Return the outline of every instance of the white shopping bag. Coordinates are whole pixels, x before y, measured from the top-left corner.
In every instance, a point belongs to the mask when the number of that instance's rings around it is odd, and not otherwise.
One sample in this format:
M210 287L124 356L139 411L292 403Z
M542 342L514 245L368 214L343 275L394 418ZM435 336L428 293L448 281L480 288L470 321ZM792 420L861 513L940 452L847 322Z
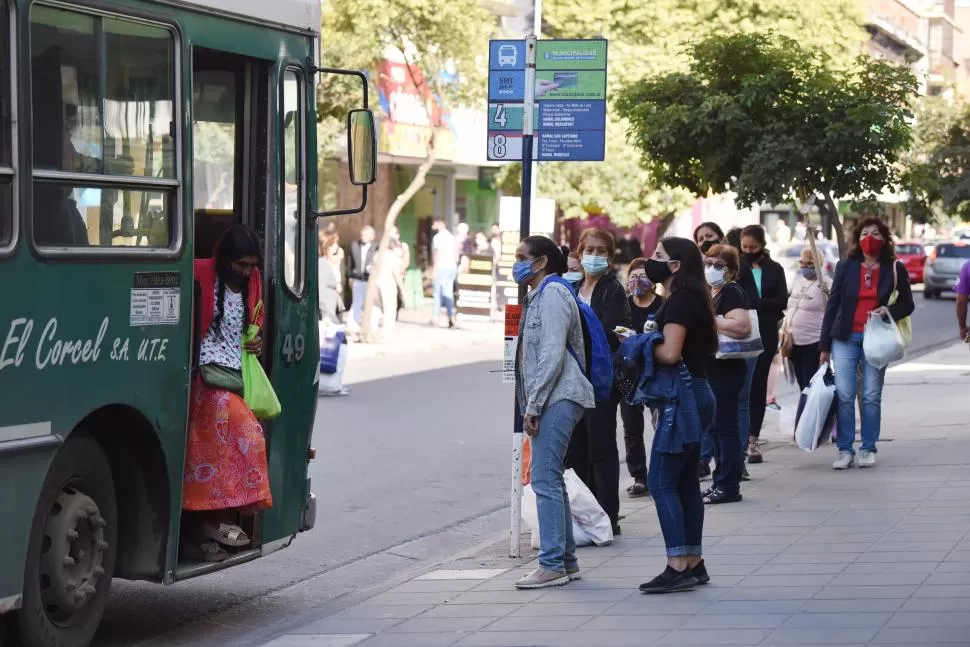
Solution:
M870 314L864 330L863 351L867 362L878 369L882 369L891 363L900 360L904 357L906 345L902 336L894 320L888 314L885 319L879 315Z
M601 546L608 545L613 541L612 525L607 516L590 491L573 470L569 469L563 474L570 502L574 538L577 546L597 545ZM531 530L531 546L538 550L540 542L536 496L530 484L523 487L522 519Z
M794 436L797 447L810 452L816 449L821 435L826 427L833 402L836 395L836 389L827 364L820 367L812 379L809 385L802 393L803 404L800 403L800 409L796 424Z

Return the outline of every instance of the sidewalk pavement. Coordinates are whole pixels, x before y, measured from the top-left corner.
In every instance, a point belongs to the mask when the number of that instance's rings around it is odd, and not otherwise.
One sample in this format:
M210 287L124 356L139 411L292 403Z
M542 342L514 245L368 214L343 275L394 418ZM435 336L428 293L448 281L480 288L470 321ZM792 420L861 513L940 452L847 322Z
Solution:
M727 645L757 646L968 645L970 641L970 478L970 353L962 343L890 369L884 393L883 430L876 468L833 472L834 449L827 445L810 454L793 447L786 433L767 434L765 464L751 467L754 480L743 485L744 502L708 508L705 526L705 557L713 582L693 591L664 596L641 596L636 587L663 570L665 549L651 501L624 499L623 535L611 546L582 548L578 553L585 577L564 587L529 592L514 590L513 582L536 566L525 535L523 560L502 557L507 540L487 553L441 564L437 569L404 583L388 583L383 590L337 601L301 626L294 623L264 647L328 647L551 646L608 647L656 645L702 646Z

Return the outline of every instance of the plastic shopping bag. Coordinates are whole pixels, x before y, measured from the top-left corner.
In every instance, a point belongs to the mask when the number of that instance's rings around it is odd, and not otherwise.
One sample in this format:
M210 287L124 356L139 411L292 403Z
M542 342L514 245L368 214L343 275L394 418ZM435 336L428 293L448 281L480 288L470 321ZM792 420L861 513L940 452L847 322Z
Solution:
M587 541L599 546L610 545L613 540L612 524L608 516L599 504L595 497L573 469L567 469L564 474L564 478L569 498L575 538L577 545L588 545Z
M795 426L794 438L797 446L806 451L814 451L817 447L821 436L831 419L832 405L835 400L835 390L834 377L829 366L824 364L814 375L808 387L803 391Z
M905 353L905 342L896 324L890 316L882 317L871 313L864 330L863 349L865 359L868 363L878 369L884 368L893 362L902 359Z
M341 346L344 346L345 334L342 328L338 326L330 327L325 327L321 326L320 368L321 374L331 375L338 372L339 359Z
M318 389L320 394L335 394L340 393L343 389L342 377L347 360L348 352L348 348L347 344L340 344L338 349L337 364L336 370L332 373L328 374L321 372L320 380Z
M535 492L530 485L525 485L523 489L523 494L521 512L522 519L531 531L531 539L530 544L534 549L538 549L540 545L537 505Z
M529 485L531 481L531 474L530 470L531 466L531 445L530 440L527 436L524 441L522 455L522 475L521 477L523 486Z
M244 350L242 358L243 396L245 401L257 419L270 420L280 415L281 411L281 405L270 382L263 369L258 357ZM259 334L259 327L252 323L247 329L244 339L244 344L252 341Z

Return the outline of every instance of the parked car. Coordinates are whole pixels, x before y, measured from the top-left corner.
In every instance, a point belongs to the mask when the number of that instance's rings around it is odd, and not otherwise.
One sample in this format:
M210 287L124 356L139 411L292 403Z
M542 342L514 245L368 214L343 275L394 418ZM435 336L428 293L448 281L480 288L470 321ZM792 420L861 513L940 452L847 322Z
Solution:
M952 242L937 244L931 255L927 258L924 270L924 298L929 299L939 297L943 293L952 291L964 264L970 261L970 242Z
M896 252L898 260L902 262L908 271L910 282L914 284L923 282L924 268L927 258L927 254L922 243L918 241L905 241L896 244Z
M777 254L772 256L785 270L787 284L790 290L800 270L799 259L803 249L809 245L804 242L797 242L784 247ZM826 241L817 241L816 245L822 257L824 266L823 270L825 275L831 278L834 274L835 267L839 260L838 246Z

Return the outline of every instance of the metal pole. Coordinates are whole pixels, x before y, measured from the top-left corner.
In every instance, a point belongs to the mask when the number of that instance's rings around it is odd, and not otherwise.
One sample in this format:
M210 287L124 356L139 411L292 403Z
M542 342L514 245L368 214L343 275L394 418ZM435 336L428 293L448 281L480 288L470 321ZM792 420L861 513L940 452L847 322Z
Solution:
M532 34L539 40L542 36L541 30L542 26L543 0L534 0L533 23L532 30ZM538 162L532 162L531 166L532 180L532 186L537 188L539 167ZM534 206L538 191L534 190L530 198L533 208ZM554 234L554 230L549 233Z
M529 236L531 215L533 142L534 134L533 114L535 101L536 37L532 36L526 39L526 59L525 88L523 108L523 149L520 209L520 241ZM523 422L518 397L518 384L516 384L514 403L513 449L513 469L511 495L510 557L515 558L520 557L521 509L523 488L522 477ZM526 286L519 285L518 302L521 308L526 295Z

